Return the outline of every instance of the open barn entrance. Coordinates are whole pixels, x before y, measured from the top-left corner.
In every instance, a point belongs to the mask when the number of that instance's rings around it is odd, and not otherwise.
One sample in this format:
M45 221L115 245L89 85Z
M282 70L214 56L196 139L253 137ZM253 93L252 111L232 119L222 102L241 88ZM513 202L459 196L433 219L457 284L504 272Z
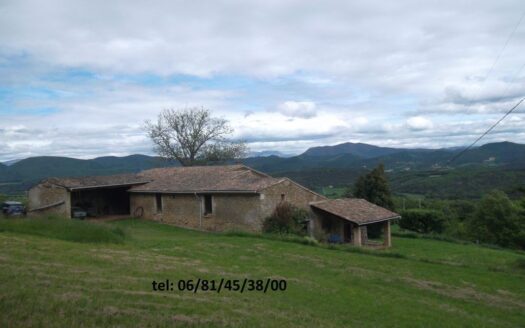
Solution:
M71 201L72 207L79 208L87 212L88 217L96 217L120 215L130 215L130 199L127 191L131 186L125 186L123 187L115 187L97 188L76 190L71 192Z
M363 246L379 248L384 248L391 247L391 235L390 220L399 219L401 215L362 199L348 199L328 199L309 203L318 225L317 231L322 234L327 234L329 242L333 243L350 242L357 246ZM370 231L370 236L376 240L369 240L369 231ZM383 239L378 239L381 235Z

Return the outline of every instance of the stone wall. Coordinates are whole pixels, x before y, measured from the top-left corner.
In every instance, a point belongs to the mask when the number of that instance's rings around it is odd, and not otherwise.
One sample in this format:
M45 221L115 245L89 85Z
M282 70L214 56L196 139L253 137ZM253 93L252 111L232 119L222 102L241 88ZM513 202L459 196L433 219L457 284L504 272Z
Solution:
M312 236L316 234L316 230L320 227L320 219L315 216L309 204L310 202L319 201L325 199L324 197L313 192L297 184L290 180L287 179L267 188L261 192L261 198L262 200L260 220L262 229L262 223L265 218L271 215L278 204L284 200L292 204L309 212L311 221L308 227L309 233Z
M342 219L334 215L317 209L313 209L312 212L313 213L311 229L312 231L312 235L318 239L324 240L329 238L332 235L338 235L343 242L345 238L344 230L346 222ZM348 238L349 236L345 236Z
M212 194L212 200L213 210L211 214L204 215L203 204L204 195L186 194L162 194L162 212L157 211L155 194L147 194L131 193L131 214L135 215L140 212L139 207L142 207L143 217L150 220L173 224L178 226L213 231L221 231L237 229L252 231L258 231L259 203L259 195L255 194Z
M312 229L314 232L313 234L319 239L327 238L331 235L338 235L342 241L355 243L357 238L361 244L366 244L368 241L367 226L363 225L358 228L357 224L350 222L330 213L317 209L313 209ZM345 235L345 228L346 225L351 226ZM357 232L361 236L355 236Z
M310 211L309 202L324 200L325 198L297 184L290 180L287 179L279 183L271 186L261 191L261 214L265 217L269 216L280 202L285 201L305 210Z
M198 229L200 225L200 199L194 195L190 194L173 194L175 195L164 194L162 197L162 212L157 214L158 218L163 222L186 227L194 228Z
M130 193L130 215L137 215L143 212L143 218L173 224L178 226L213 231L240 230L255 232L260 232L265 218L271 215L277 205L284 199L298 207L309 210L309 202L323 199L322 197L288 180L286 180L260 191L261 193L226 194L220 193L212 194L212 200L213 210L211 214L204 215L204 194L162 194L162 212L157 211L156 204L156 197L154 193Z
M234 230L241 230L255 232L260 231L262 223L261 216L261 203L259 194L219 194L213 196L213 214L208 217L204 217L205 227L215 231Z
M160 216L157 215L155 200L155 194L148 194L130 193L130 215L132 216L139 217L151 220L160 220Z
M58 215L64 217L70 218L71 212L71 198L70 193L66 188L52 184L44 182L30 188L28 192L28 215L32 216L45 215ZM64 202L59 205L46 208L45 207L49 205L60 203L60 202Z

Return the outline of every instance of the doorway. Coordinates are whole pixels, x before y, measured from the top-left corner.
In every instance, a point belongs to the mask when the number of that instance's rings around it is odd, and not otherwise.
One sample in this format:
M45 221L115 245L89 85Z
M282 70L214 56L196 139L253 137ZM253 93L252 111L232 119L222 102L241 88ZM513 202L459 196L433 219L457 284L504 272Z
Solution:
M129 186L125 187L101 188L88 189L72 191L71 196L71 205L87 212L88 217L96 217L116 215L130 215L130 201L128 192Z
M344 242L346 243L350 243L352 240L352 224L348 222L345 222L343 226L343 230Z

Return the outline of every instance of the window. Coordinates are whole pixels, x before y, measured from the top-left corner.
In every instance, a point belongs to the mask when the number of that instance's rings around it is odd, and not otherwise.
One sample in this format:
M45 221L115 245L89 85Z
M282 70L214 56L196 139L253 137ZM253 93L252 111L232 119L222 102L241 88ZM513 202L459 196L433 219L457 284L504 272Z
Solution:
M161 213L162 211L162 194L157 194L155 195L156 197L156 209L157 213Z
M212 214L213 210L213 208L212 195L204 195L204 213L205 215Z
M285 201L285 194L281 194L281 202Z

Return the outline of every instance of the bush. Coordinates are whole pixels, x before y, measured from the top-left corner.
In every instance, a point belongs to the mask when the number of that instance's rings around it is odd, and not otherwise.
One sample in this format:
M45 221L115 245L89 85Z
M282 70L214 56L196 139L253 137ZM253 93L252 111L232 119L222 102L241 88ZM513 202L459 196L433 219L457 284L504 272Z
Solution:
M312 246L320 244L318 240L314 238L309 236L305 236L304 239L304 243L308 245L312 245Z
M525 247L525 221L520 216L520 209L513 204L506 194L500 191L492 191L483 197L478 205L474 216L468 223L468 232L471 239L478 242L493 244L505 247L517 247L521 248Z
M46 237L75 242L96 243L123 243L125 234L121 228L111 226L101 223L93 223L69 219L65 219L51 216L50 217L23 219L0 219L0 232L4 231L27 234Z
M422 209L409 209L411 210L406 210L401 213L402 218L399 222L399 226L404 229L405 229L421 233L441 233L443 230L445 222L442 212L436 210Z
M329 233L328 233L321 229L314 229L313 233L313 237L318 241L324 243L328 242L329 237Z
M308 215L307 211L298 208L287 202L280 202L275 209L271 216L266 218L263 223L263 232L268 233L289 234L306 235L306 223L308 220Z

